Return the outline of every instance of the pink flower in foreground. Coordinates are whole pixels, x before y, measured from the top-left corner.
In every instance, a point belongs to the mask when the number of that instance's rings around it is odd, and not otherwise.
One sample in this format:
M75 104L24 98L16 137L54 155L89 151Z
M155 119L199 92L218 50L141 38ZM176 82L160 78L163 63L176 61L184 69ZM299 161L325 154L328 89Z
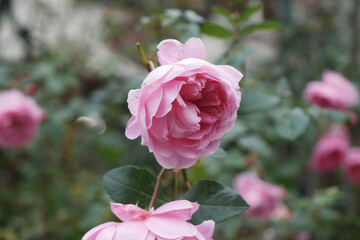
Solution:
M342 163L346 155L349 145L349 141L346 127L342 126L338 126L331 129L321 137L316 144L312 154L311 161L311 165L314 170L320 172L328 172L332 171Z
M131 90L128 97L128 105L132 116L127 125L126 134L129 139L134 139L141 135L142 139L142 145L146 145L155 156L160 165L166 168L186 168L191 166L202 156L206 156L215 152L219 145L222 136L232 128L236 119L241 97L240 93L239 82L243 76L240 72L231 66L223 65L217 66L204 61L205 49L201 40L197 38L191 38L184 45L176 40L164 40L158 46L158 55L161 66L150 72L143 82L141 89Z
M248 216L263 220L267 220L273 217L279 217L275 211L279 207L284 206L281 201L285 194L285 190L278 186L263 181L253 174L251 173L240 173L236 178L234 183L235 189L244 199L248 203L250 207L244 214L244 216ZM283 212L280 215L287 217ZM281 212L285 209L280 209Z
M16 90L10 90L6 91L0 92L0 146L6 148L21 147L25 145L34 138L37 132L39 123L43 120L43 112L41 109L32 98L24 95L20 91Z
M309 82L305 90L304 95L305 98L309 103L317 105L324 108L331 108L340 110L344 110L345 108L350 107L357 104L359 100L359 94L356 88L346 79L340 74L332 71L327 70L323 72L322 81L320 82Z
M111 203L112 212L123 222L110 222L102 224L90 230L81 240L98 240L102 239L107 240L211 240L214 231L215 223L211 220L203 222L202 224L195 226L186 221L190 220L192 215L199 207L198 203L193 203L186 200L178 200L165 204L153 211L146 211L135 205L130 204L126 205L117 203Z
M360 184L360 148L358 147L353 147L348 150L347 155L344 162L343 166L345 170L346 175L349 180L354 183Z

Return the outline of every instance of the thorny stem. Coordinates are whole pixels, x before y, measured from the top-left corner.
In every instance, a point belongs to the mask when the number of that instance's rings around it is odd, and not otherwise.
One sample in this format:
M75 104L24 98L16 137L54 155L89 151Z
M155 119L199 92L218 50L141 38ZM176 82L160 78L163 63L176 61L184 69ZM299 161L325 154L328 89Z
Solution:
M164 168L162 168L158 176L157 175L157 180L153 195L149 206L149 210L154 207L156 199L157 199L158 194L161 182L161 180L164 174L166 169Z
M148 61L146 57L143 49L140 43L138 43L140 42L136 43L137 48L141 59L143 63L146 67L149 72L151 72L155 68L153 63L152 61Z

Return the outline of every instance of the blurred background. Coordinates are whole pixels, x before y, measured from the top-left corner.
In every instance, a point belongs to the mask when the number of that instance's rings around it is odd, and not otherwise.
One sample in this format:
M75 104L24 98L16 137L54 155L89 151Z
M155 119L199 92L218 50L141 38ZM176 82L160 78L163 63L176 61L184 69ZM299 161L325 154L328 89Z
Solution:
M232 188L235 175L243 171L253 170L264 180L284 187L288 191L284 201L291 213L291 218L262 221L240 217L216 225L215 240L261 239L360 239L360 190L358 185L349 183L340 169L326 175L317 173L308 168L312 149L318 138L333 123L350 124L348 115L340 111L309 106L303 99L303 92L308 81L321 80L323 69L330 69L341 73L359 89L360 81L360 0L273 0L200 0L196 1L178 0L0 0L0 90L16 88L31 94L47 113L47 119L42 123L37 138L23 149L0 149L0 240L12 240L79 239L91 228L106 221L115 220L109 208L110 199L103 186L102 176L112 168L128 164L144 167L156 174L159 170L153 157L145 146L140 146L140 139L128 140L124 134L126 124L130 116L126 102L128 90L138 88L147 73L137 52L136 43L141 42L147 56L157 65L156 46L162 39L175 38L183 42L190 37L202 37L207 49L207 61L218 64L229 64L240 70L245 76L241 83L243 98L235 128L224 137L221 149L215 154L202 160L188 171L189 179L192 184L203 178L216 179ZM293 133L283 132L281 113L297 108L301 113L299 118L308 120L299 123L302 127ZM352 145L360 145L359 124L350 128ZM351 110L359 114L358 106Z

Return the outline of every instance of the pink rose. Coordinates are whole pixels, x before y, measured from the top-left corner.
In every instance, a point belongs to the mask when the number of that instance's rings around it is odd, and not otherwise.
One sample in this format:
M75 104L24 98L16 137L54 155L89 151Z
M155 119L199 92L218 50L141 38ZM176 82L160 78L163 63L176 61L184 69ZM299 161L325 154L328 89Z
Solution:
M195 226L186 221L191 219L192 214L198 210L199 206L197 203L193 203L186 200L178 200L167 203L155 210L146 211L135 205L130 204L126 205L117 203L111 203L112 212L123 222L110 222L102 224L92 229L86 233L82 240L93 240L97 239L114 240L211 240L214 230L215 224L212 220L206 221L199 225Z
M311 165L314 170L318 172L328 172L332 171L342 163L346 155L349 145L349 141L346 127L342 126L338 126L331 129L321 137L316 144L312 154L311 161Z
M349 180L354 183L360 184L360 148L358 147L353 147L348 150L347 155L344 162L343 166L345 170L346 175Z
M322 81L320 82L309 82L305 90L304 95L305 98L309 103L317 105L324 108L331 108L340 110L344 110L345 108L350 107L357 104L359 100L359 95L357 89L346 79L340 74L332 71L327 70L323 72Z
M250 216L259 219L263 220L267 220L276 214L275 210L282 205L281 200L285 194L285 190L280 187L266 182L259 179L258 177L251 173L240 173L236 178L234 183L235 189L244 199L248 203L250 207L244 214L244 216ZM283 209L279 209L282 211Z
M7 91L0 92L0 146L6 148L22 147L34 138L37 132L39 123L43 120L43 112L41 109L32 98L24 95L20 91L16 90L9 90Z
M158 46L158 55L161 66L150 72L143 82L141 89L131 90L128 97L128 105L132 116L127 125L126 134L129 139L134 139L141 135L142 139L142 145L146 145L155 156L160 165L166 168L186 168L191 166L202 156L206 156L215 152L219 145L222 136L232 128L236 119L241 97L239 83L243 75L233 67L225 65L216 66L203 60L205 56L205 49L201 39L191 38L184 45L176 40L164 40Z

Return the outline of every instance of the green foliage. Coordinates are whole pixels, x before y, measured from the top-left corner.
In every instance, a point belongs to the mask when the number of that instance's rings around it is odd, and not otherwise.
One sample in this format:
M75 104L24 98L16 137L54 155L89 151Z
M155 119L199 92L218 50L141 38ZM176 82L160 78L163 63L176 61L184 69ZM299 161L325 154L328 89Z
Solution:
M241 107L239 110L240 113L247 113L266 110L273 108L279 104L280 100L278 96L272 94L265 91L263 91L254 87L247 86L242 88L242 98Z
M182 198L190 201L199 203L200 207L198 211L194 214L191 221L195 224L199 224L206 220L213 220L216 222L220 222L236 216L240 214L246 210L249 206L238 193L222 184L215 181L207 180L201 180L186 193Z
M156 178L149 172L147 170L138 168L133 166L125 166L117 168L111 170L104 175L103 181L106 189L111 198L116 202L126 204L136 204L141 207L145 209L149 205L155 186L156 182ZM159 191L159 194L156 202L156 206L159 206L165 203L167 198L166 197L165 190L162 186Z
M309 123L309 117L305 114L301 108L295 108L291 109L280 109L278 110L274 113L275 117L276 124L275 128L278 135L284 139L292 141L296 140L302 134L303 134L307 127Z
M201 31L204 35L205 34L221 38L229 38L233 36L233 33L228 29L216 23L206 23L201 25Z

